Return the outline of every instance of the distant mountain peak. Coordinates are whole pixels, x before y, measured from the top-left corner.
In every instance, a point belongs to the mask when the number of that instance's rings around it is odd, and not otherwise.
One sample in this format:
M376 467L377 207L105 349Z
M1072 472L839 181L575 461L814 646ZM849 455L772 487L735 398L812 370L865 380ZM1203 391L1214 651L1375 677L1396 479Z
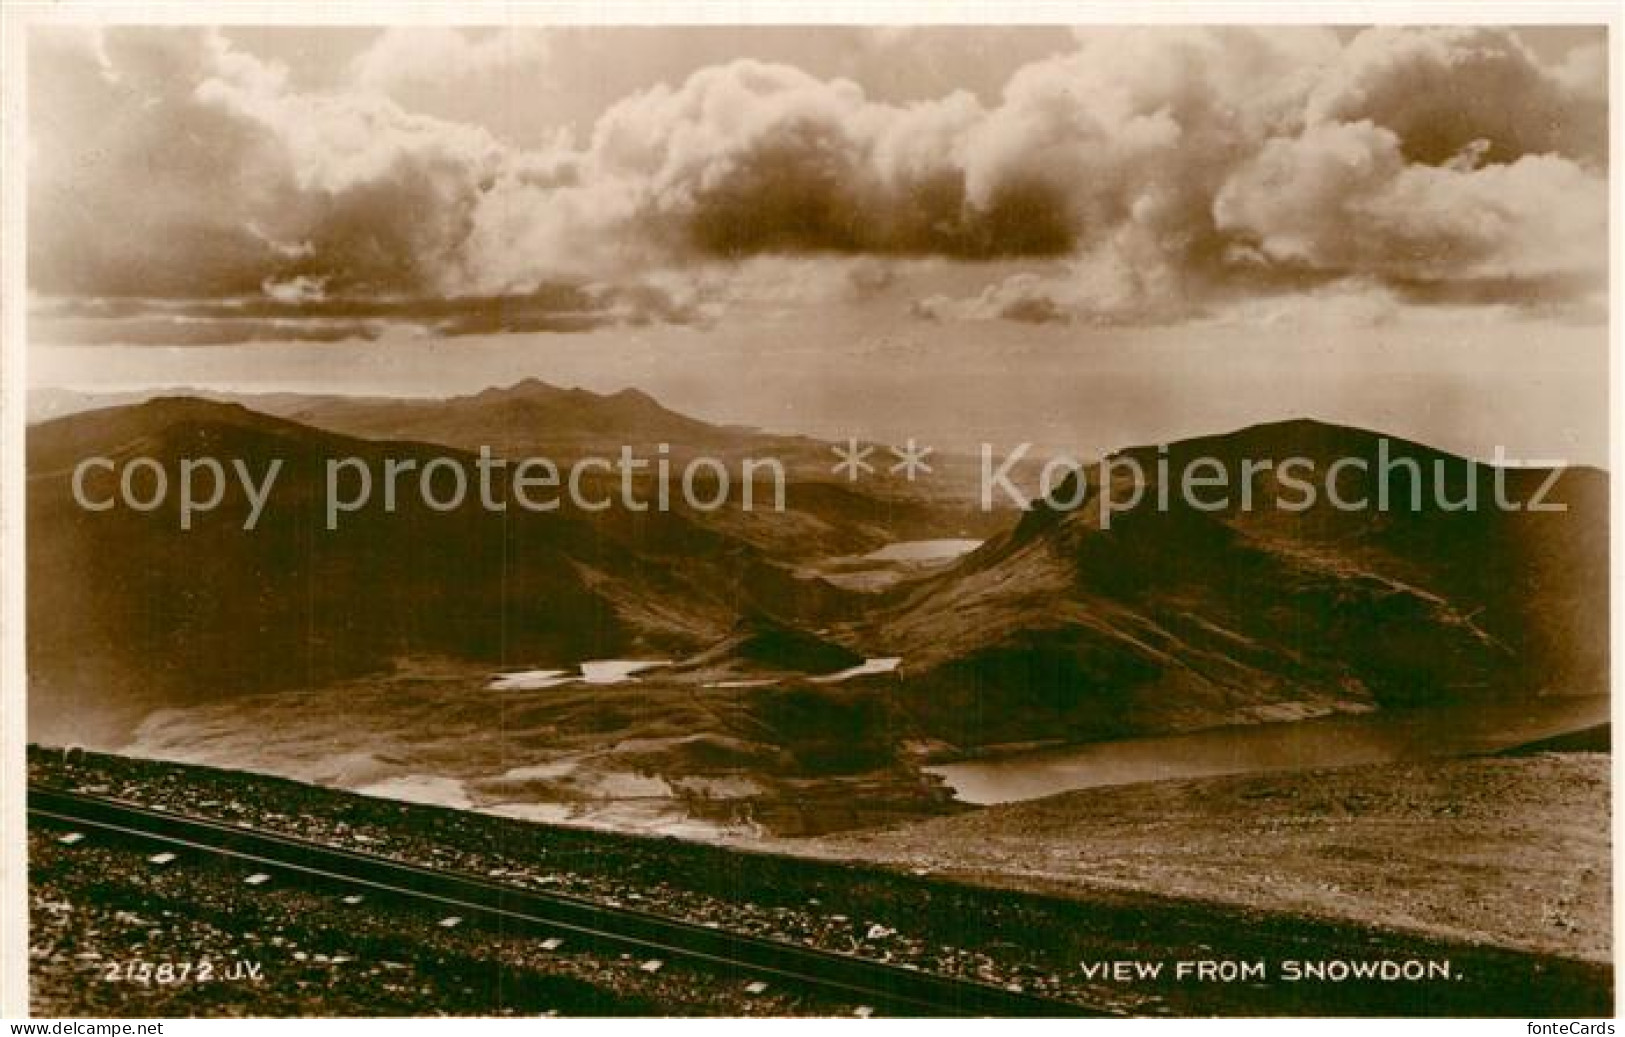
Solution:
M651 405L664 408L653 396L639 389L628 387L609 395L609 399L631 403L635 403L643 405Z
M668 410L648 393L630 387L608 393L602 393L582 387L563 388L531 375L508 386L492 387L461 399L485 402L524 401L547 402L567 401L581 405L630 405L645 409Z
M461 398L482 401L494 401L540 397L545 398L555 398L578 390L566 390L531 375L508 386L494 386Z

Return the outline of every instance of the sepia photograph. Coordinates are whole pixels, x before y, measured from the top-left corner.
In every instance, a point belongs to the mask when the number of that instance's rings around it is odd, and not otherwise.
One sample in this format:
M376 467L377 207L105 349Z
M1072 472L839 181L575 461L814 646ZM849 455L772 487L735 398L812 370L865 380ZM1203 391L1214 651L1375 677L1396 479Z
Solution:
M5 661L8 851L9 1017L57 1020L420 1017L1612 1018L1616 1014L1611 785L1611 6L1469 24L1432 10L1294 5L1294 19L1102 20L1085 5L960 20L825 21L811 11L622 21L537 4L339 20L316 5L190 5L173 18L63 4L13 9L6 22Z

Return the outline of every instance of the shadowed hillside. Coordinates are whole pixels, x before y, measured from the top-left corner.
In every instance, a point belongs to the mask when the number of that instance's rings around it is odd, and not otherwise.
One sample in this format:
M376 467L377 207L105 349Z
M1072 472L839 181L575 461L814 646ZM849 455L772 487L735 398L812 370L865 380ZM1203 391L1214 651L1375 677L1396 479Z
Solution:
M1336 480L1342 501L1372 500L1365 510L1340 511L1322 494L1312 508L1294 512L1271 503L1302 499L1271 472L1255 477L1253 510L1243 510L1235 488L1228 507L1202 511L1173 490L1167 510L1156 507L1159 451L1150 447L1118 455L1140 460L1149 479L1143 505L1101 522L1099 466L1091 470L1081 504L1069 510L1035 509L1011 534L984 547L953 571L918 586L868 633L872 651L906 657L910 679L904 708L923 729L965 746L1042 736L1081 740L1380 707L1420 706L1545 694L1607 693L1607 477L1592 469L1564 470L1548 498L1569 508L1556 514L1494 508L1494 469L1365 431L1298 420L1170 445L1163 453L1175 477L1193 457L1215 457L1239 486L1242 460L1305 457L1323 474L1339 458L1365 458L1368 471L1346 465ZM1549 473L1525 468L1506 472L1508 500L1530 501ZM1389 512L1377 511L1379 457L1401 467L1390 479ZM1470 483L1479 494L1477 510L1446 511L1436 502L1440 478L1446 503L1464 500ZM1128 501L1127 469L1119 465L1111 500ZM1411 511L1412 471L1401 459L1416 462L1422 506ZM1063 502L1078 496L1070 484L1053 495Z
M484 509L475 491L455 511L433 511L415 491L402 493L392 514L376 501L325 529L325 465L329 458L361 457L376 472L384 459L470 458L438 446L353 440L223 403L161 398L139 405L82 413L33 427L29 439L29 648L36 737L94 738L98 719L178 702L216 699L268 688L310 686L384 666L399 654L436 653L496 663L553 663L636 652L668 653L702 648L724 637L744 609L789 615L829 608L844 592L815 579L798 578L743 540L697 526L678 514ZM276 458L284 464L255 530L243 530L250 504L239 490L183 531L174 504L151 511L81 509L71 495L71 472L83 457L154 458L169 472L172 494L181 458L241 460L258 479ZM114 476L100 471L87 481L94 500L114 493Z

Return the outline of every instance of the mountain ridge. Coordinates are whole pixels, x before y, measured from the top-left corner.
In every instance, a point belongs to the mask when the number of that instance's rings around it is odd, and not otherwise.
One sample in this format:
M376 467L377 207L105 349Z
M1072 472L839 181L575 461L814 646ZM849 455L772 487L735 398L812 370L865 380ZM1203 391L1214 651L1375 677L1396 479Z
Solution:
M1052 496L1071 507L1039 506L954 568L905 589L864 630L868 650L910 660L906 712L931 733L962 745L1021 740L1042 716L1068 739L1085 740L1371 708L1400 708L1530 694L1607 693L1608 475L1590 468L1500 470L1510 487L1524 494L1553 476L1567 512L1441 511L1424 492L1420 509L1340 511L1323 500L1302 513L1231 506L1204 511L1172 493L1168 509L1155 502L1160 471L1146 463L1145 505L1101 519L1101 478L1114 473L1119 499L1127 500L1126 474L1105 472L1109 458L1085 469L1087 494L1071 482ZM1486 501L1495 468L1380 433L1311 421L1292 421L1115 454L1168 460L1172 469L1193 457L1268 457L1268 450L1355 458L1373 454L1385 439L1393 457L1414 460L1426 481L1436 460L1454 466L1441 480L1458 492L1472 482ZM1348 494L1371 492L1367 475L1350 469L1337 479ZM982 717L978 731L958 718Z
M1093 505L1098 484L1071 509L1038 508L947 569L878 594L847 593L798 571L790 556L812 530L849 525L880 537L894 507L829 486L782 527L752 527L742 515L702 524L682 515L547 515L514 523L472 513L438 517L417 509L386 524L361 515L341 538L314 537L309 513L318 490L307 477L278 501L257 545L240 536L241 508L226 508L184 539L161 515L84 514L65 497L66 462L94 447L123 456L154 448L172 460L193 448L318 458L333 450L368 458L457 454L443 444L355 439L232 404L173 397L61 418L29 429L29 534L31 671L44 688L106 684L140 698L165 684L251 690L351 673L412 649L524 666L641 650L692 660L685 673L724 669L737 681L775 659L831 670L861 657L905 660L884 691L801 684L796 701L886 713L875 738L924 736L966 749L1045 736L1085 740L1349 711L1605 689L1607 673L1607 473L1578 467L1560 474L1569 513L1346 514L1323 506L1300 515L1172 508L1125 511L1103 527ZM1320 445L1369 453L1382 434L1298 419L1168 444L1169 457ZM1396 456L1452 459L1475 481L1491 477L1488 466L1389 437ZM1547 478L1539 469L1506 472L1519 485ZM926 511L909 517L926 528L944 514Z

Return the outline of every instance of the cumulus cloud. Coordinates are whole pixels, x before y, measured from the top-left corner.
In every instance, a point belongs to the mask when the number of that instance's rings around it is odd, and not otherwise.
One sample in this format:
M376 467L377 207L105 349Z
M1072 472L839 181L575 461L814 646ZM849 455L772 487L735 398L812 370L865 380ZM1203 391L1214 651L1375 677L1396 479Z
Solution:
M1573 63L1546 68L1513 32L1488 27L1415 29L1381 28L1366 31L1353 39L1309 96L1306 115L1311 124L1372 122L1393 132L1407 160L1438 166L1481 141L1486 162L1512 162L1524 156L1557 153L1583 159L1599 159L1605 146L1605 73L1600 65L1586 66L1601 56L1591 47L1574 56Z
M1058 293L1039 276L1032 274L1019 274L989 286L976 296L960 299L940 294L924 297L911 304L911 311L915 316L929 320L957 319L962 320L982 320L1005 319L1037 324L1069 322L1070 311L1057 298Z
M104 32L91 42L58 33L38 42L31 105L37 142L30 167L30 266L36 291L93 295L220 296L255 294L265 285L312 279L331 293L424 293L444 290L455 272L483 178L493 174L502 152L485 131L408 114L386 99L367 94L307 95L288 90L284 70L232 49L218 34L202 30L128 29Z
M1547 281L1592 271L1606 251L1606 183L1573 160L1554 154L1524 154L1507 164L1479 165L1487 148L1474 148L1435 165L1407 162L1401 138L1392 130L1364 122L1315 124L1298 137L1274 140L1229 179L1213 204L1218 226L1252 242L1269 263L1300 264L1316 270L1427 282L1502 278L1515 281Z
M862 299L887 289L892 265L1027 260L1036 266L959 298L924 298L914 312L939 319L1181 320L1221 302L1358 279L1415 299L1535 305L1595 293L1606 260L1606 53L1597 45L1545 64L1509 30L1370 30L1345 41L1325 29L1163 28L1079 30L1076 48L1020 67L997 98L962 90L908 103L879 102L857 83L775 63L737 59L627 96L580 133L520 147L475 122L424 115L411 100L419 86L548 63L546 36L428 30L387 34L355 61L348 84L318 94L294 88L286 71L202 30L155 29L41 33L31 62L30 267L35 292L87 296L258 298L305 309L358 298L483 300L528 296L562 283L584 286L595 318L709 320L730 304ZM522 309L542 324L561 316Z
M476 37L454 28L434 26L391 27L353 60L352 76L360 86L407 100L419 89L445 90L485 76L498 75L527 66L547 62L552 43L550 35L536 30L494 29Z

